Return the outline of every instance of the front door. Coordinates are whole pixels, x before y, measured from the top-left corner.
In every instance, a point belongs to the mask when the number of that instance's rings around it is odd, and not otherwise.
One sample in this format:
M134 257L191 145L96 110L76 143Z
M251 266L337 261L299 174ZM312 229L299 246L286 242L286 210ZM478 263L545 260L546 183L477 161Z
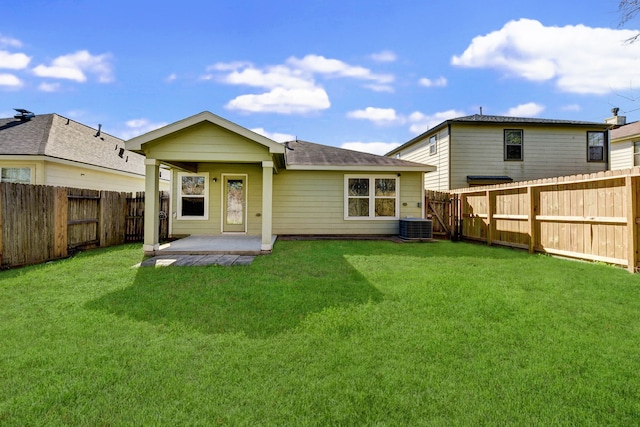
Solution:
M226 175L223 182L224 188L223 195L222 232L246 232L246 176L240 175Z

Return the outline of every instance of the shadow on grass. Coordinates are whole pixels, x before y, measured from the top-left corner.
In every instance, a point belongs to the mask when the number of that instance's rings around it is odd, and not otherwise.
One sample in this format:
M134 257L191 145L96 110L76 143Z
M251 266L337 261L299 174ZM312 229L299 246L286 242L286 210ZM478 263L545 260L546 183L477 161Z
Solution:
M102 310L159 325L184 324L206 334L242 333L251 338L263 338L275 335L294 328L308 315L330 307L342 307L381 301L384 295L372 285L342 257L332 258L330 264L321 263L315 266L308 263L302 265L296 258L289 259L270 255L249 266L225 266L139 268L133 286L108 294L87 304L86 308Z

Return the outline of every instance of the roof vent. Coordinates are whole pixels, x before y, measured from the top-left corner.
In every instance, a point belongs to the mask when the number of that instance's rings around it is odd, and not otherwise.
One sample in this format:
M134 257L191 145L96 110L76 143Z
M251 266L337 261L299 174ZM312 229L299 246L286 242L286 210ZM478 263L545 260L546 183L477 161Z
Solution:
M19 113L14 116L15 119L18 119L23 122L29 121L31 119L35 117L35 115L33 112L23 109L17 108L13 109Z

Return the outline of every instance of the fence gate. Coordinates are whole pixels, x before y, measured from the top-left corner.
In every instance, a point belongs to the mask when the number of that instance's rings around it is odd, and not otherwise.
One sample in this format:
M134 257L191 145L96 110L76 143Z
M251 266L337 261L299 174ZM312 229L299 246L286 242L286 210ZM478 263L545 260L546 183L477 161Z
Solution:
M432 219L433 227L433 234L437 236L446 237L450 234L450 197L449 193L427 190L425 194L425 205L427 217Z
M134 198L133 196L127 198L126 228L125 237L125 242L136 242L143 241L144 237L144 219L145 197L144 192L137 192ZM159 224L159 236L160 240L167 240L169 233L169 218L170 200L169 193L164 191L160 193Z

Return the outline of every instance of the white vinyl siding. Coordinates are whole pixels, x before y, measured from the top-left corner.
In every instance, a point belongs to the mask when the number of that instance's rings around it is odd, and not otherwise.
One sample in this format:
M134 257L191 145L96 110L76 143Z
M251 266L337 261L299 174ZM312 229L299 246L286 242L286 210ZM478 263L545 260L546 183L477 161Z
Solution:
M634 146L632 141L627 140L627 141L616 142L612 142L611 145L610 170L622 169L630 168L634 166Z

